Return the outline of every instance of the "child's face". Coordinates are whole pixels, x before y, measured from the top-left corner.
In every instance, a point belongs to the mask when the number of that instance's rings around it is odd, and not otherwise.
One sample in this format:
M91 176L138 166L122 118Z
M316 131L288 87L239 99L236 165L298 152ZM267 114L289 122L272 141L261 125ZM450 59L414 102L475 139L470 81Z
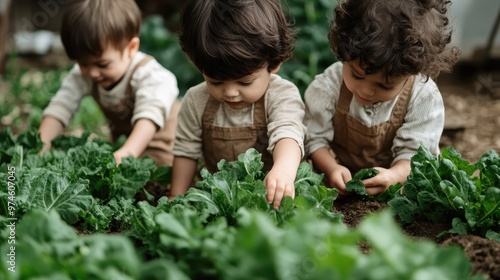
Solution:
M387 82L385 75L379 72L377 73L367 75L363 69L359 67L359 62L357 60L349 62L343 62L343 78L347 88L351 91L358 102L364 105L368 105L380 102L391 100L397 96L400 93L410 75L390 77Z
M242 109L258 101L265 93L270 81L271 73L276 73L279 69L279 67L269 72L266 65L266 67L261 68L249 75L235 80L227 80L221 81L213 79L205 75L204 76L210 95L221 102L225 103L234 109Z
M112 46L107 47L100 56L90 56L83 60L79 60L78 63L83 75L106 89L110 89L116 85L122 78L126 72L138 48L138 39L134 38L122 51ZM133 40L137 39L137 41Z

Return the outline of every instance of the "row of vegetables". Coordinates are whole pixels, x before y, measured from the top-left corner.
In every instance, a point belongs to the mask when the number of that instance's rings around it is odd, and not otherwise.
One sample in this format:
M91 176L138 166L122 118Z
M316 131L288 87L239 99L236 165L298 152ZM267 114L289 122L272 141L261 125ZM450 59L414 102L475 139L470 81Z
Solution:
M422 218L437 222L450 221L450 234L472 233L498 240L500 213L500 157L493 151L489 151L475 164L462 160L457 150L448 148L437 158L422 148L412 160L412 171L403 189L398 185L393 186L382 196L364 198L388 201L387 209L369 216L356 228L348 228L342 221L343 216L331 210L338 193L321 185L322 176L313 172L307 163L300 164L295 184L296 199L286 198L277 211L266 202L261 157L255 150L249 150L234 162L219 162L219 172L212 174L203 169L197 187L170 201L163 196L154 207L148 200L136 201L133 197L139 192L152 199L143 186L152 182L167 185L172 171L167 167L157 168L151 159L127 159L117 166L112 154L115 147L103 141L89 139L89 132L80 137L61 136L54 141L54 149L39 157L41 142L37 131L25 131L14 137L8 128L0 131L0 277L6 279L402 279L483 279L478 275L472 275L469 262L458 247L442 247L430 241L416 241L403 234L399 224ZM363 189L353 184L353 191L363 195Z

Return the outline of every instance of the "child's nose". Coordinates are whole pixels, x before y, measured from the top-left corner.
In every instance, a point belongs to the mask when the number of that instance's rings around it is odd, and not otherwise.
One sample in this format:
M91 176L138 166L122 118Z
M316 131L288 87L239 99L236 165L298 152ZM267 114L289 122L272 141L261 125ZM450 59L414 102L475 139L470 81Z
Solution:
M361 89L361 93L366 96L372 96L376 93L369 87L366 87Z
M238 91L236 87L228 87L224 89L224 93L223 91L224 96L229 97L234 97L239 95Z
M91 78L95 78L99 77L99 70L95 67L89 67L88 72L88 73Z

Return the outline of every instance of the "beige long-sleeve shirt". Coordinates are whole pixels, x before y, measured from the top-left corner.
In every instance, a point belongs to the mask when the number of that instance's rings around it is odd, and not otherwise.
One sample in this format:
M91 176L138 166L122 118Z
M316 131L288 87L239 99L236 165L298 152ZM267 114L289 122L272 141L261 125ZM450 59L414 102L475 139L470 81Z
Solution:
M444 126L444 106L441 94L434 81L430 79L426 81L424 77L420 75L416 77L403 126L398 130L392 146L393 163L404 159L409 160L417 151L421 144L434 154L439 154L439 142ZM306 114L304 118L304 123L308 129L305 141L305 148L308 156L320 148L325 147L329 148L334 136L335 130L332 123L332 119L335 113L341 85L343 80L342 71L344 65L340 62L336 62L325 70L322 74L316 76L305 92ZM367 126L373 126L389 120L393 108L397 100L397 96L395 99L370 105L363 105L357 102L354 97L351 102L349 114Z
M279 77L278 75L272 74L270 83L265 94L265 103L269 141L268 150L271 155L277 142L281 139L290 138L296 141L300 147L304 156L304 150L303 141L305 134L305 127L302 122L304 115L304 105L297 87L292 83ZM178 118L178 124L174 149L174 155L196 159L202 159L202 117L208 100L210 96L205 81L188 90L182 100L182 104ZM216 126L227 127L239 127L248 126L253 124L253 111L254 105L238 110L233 109L225 103L221 103L214 121Z
M129 67L124 76L118 84L110 90L98 86L98 91L101 101L106 104L111 106L120 102L125 96L129 81L135 96L135 101L132 119L132 124L139 119L148 119L154 122L160 129L163 128L166 117L169 115L171 108L179 93L176 78L173 73L166 69L155 60L152 60L135 71L131 79L132 71L135 65L145 57L144 53L138 52L134 57ZM60 121L64 126L68 126L72 118L77 111L84 96L91 95L92 83L90 79L83 76L78 64L75 64L64 79L59 90L45 109L42 115L53 117Z

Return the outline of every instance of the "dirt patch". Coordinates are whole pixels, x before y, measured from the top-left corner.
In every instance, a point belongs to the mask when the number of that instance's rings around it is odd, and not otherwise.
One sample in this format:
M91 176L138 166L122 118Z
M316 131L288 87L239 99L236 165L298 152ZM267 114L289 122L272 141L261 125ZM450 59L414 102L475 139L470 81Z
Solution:
M481 274L492 279L500 279L500 243L485 239L477 236L469 235L464 235L460 236L453 236L443 242L442 245L447 246L457 245L463 248L465 255L470 259L473 271L476 273Z
M441 147L452 146L459 151L464 159L473 162L477 161L484 153L491 149L500 152L500 134L498 133L500 125L500 80L495 82L493 80L489 86L496 86L493 92L489 92L481 85L487 82L479 82L486 77L495 76L500 70L482 71L473 71L464 67L458 67L454 73L438 77L437 82L439 88L442 94L446 110L445 117L445 128L440 143Z
M483 275L488 279L500 279L500 243L477 236L473 235L462 235L456 236L449 234L439 235L451 227L451 223L436 223L425 220L418 220L410 224L401 226L405 234L417 240L430 240L442 246L446 246L457 245L463 248L464 254L470 261L473 273ZM365 216L388 207L387 203L383 202L371 201L365 200L358 196L350 196L345 198L334 200L334 210L344 215L344 223L350 227L356 227ZM366 245L361 246L366 251L370 250Z
M164 186L160 184L157 182L150 182L145 185L143 189L139 190L134 197L135 202L144 201L148 201L151 205L156 206L157 206L158 202L159 199L164 196L168 196L169 192L169 188L168 186ZM148 195L146 195L145 191L147 191Z

